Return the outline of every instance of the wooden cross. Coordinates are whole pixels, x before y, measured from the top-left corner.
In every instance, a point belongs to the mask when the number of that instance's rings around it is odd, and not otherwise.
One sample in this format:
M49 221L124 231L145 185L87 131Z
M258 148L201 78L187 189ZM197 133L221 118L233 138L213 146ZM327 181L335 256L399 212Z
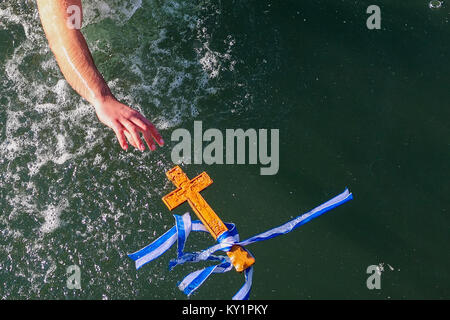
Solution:
M178 165L165 173L170 181L178 188L162 198L163 201L170 210L172 210L186 201L187 201L206 228L216 240L221 235L229 229L226 226L200 194L201 191L213 183L212 178L205 172L190 180ZM231 249L227 254L230 258L232 264L239 273L243 271L255 263L255 259L242 247L234 244Z

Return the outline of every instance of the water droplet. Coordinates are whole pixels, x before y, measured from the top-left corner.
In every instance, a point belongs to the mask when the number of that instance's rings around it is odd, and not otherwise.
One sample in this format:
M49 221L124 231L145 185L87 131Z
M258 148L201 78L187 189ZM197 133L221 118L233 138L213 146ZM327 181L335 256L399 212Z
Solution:
M433 9L437 9L441 8L441 7L443 3L442 1L438 0L433 0L429 2L429 8Z

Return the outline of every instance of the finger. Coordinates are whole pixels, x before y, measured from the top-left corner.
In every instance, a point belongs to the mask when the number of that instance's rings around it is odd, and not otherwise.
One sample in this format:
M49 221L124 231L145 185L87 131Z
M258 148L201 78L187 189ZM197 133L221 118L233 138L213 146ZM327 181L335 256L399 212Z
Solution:
M155 140L160 146L164 146L164 141L163 139L154 125L148 120L145 117L138 113L131 120L145 131L149 131Z
M115 133L119 143L123 150L127 150L128 148L128 146L124 132L124 129L122 125L119 124L121 123L116 123L112 128Z
M134 139L131 135L126 129L124 132L124 133L127 139L130 143L131 145L137 149L139 149L136 145L134 141Z
M140 150L143 151L145 150L145 147L139 135L139 133L138 129L136 125L127 120L122 120L122 124L124 125L128 132L131 136L134 141L134 146Z
M152 151L156 150L156 145L153 139L153 137L152 133L150 129L151 126L147 123L142 120L144 119L140 119L140 118L136 116L131 119L135 124L139 126L143 134L144 138L144 139L149 147Z
M149 147L152 151L156 150L156 145L152 136L150 132L148 131L144 131L143 134L144 139Z

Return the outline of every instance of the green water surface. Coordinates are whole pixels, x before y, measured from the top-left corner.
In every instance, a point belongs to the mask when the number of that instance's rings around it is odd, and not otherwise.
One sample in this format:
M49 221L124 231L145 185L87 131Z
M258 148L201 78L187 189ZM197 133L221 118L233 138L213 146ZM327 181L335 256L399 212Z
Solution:
M179 266L169 273L166 263L177 254L175 249L137 271L126 254L141 248L173 225L173 217L160 198L174 189L163 173L174 165L171 160L171 133L179 127L192 131L196 119L206 128L280 129L280 164L278 175L260 176L260 165L182 165L190 178L205 170L215 182L202 194L224 220L236 223L243 239L281 224L349 188L355 199L285 236L248 246L256 259L251 299L450 299L450 219L449 215L450 111L450 10L447 3L433 11L424 0L399 1L251 0L242 1L122 0L83 1L85 14L84 32L98 67L118 98L143 112L160 129L167 146L154 152L121 151L112 132L98 122L92 108L66 84L48 48L33 1L2 1L0 7L0 297L4 299L186 299L175 285L199 265ZM228 299L240 288L244 277L232 271L209 279L191 299ZM366 268L371 265L382 265L381 290L368 290ZM76 264L81 268L81 291L66 288L66 267ZM381 6L381 30L366 29L367 9L372 3ZM192 234L186 249L199 250L214 244L207 234ZM190 209L186 203L173 212L180 215Z

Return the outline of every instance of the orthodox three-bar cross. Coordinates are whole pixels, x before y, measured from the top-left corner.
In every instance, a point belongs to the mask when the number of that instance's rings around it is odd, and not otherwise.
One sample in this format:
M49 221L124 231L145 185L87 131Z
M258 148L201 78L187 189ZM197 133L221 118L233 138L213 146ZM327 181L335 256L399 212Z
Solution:
M170 210L172 210L186 201L187 201L206 228L211 234L215 240L228 230L226 226L200 194L200 191L211 185L213 181L205 171L191 180L186 175L179 166L177 166L165 173L170 181L178 188L162 198L163 201ZM236 271L241 272L254 264L255 260L244 248L238 245L233 245L231 249L227 253Z

